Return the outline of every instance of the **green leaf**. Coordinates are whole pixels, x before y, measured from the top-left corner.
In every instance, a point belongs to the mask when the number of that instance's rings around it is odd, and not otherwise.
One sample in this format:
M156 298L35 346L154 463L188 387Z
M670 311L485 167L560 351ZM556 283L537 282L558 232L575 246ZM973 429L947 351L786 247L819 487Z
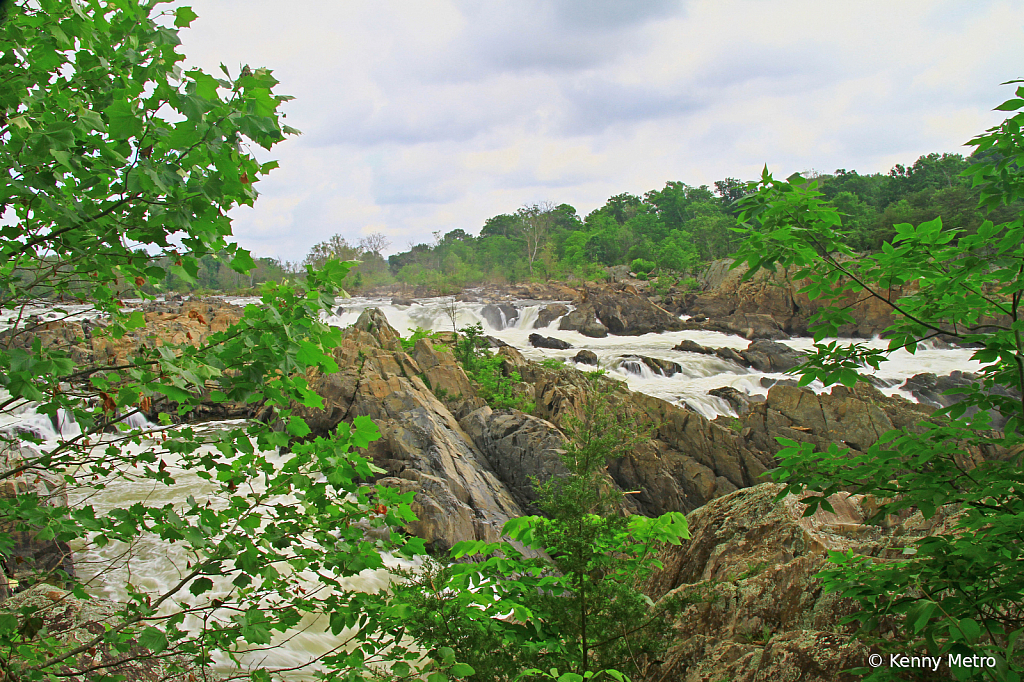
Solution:
M212 589L213 587L213 581L205 577L201 577L194 580L189 589L192 595L198 596Z
M108 122L107 126L110 135L115 139L126 140L141 135L143 123L136 111L126 99L116 99L113 103L104 110Z
M456 677L467 677L476 673L475 669L467 663L456 663L450 668L449 672Z
M967 618L959 620L958 625L960 630L964 635L968 642L975 643L979 640L982 630L978 623L973 618Z
M1002 103L993 109L997 111L1015 111L1024 108L1024 99L1013 99Z
M176 9L174 25L179 28L184 28L189 27L192 21L196 19L198 15L189 7L180 7Z
M311 430L304 419L296 416L292 416L288 418L287 431L294 436L300 438L304 437L310 434Z
M154 627L146 627L138 636L138 641L139 645L157 653L166 649L168 645L168 641L166 635L160 630Z

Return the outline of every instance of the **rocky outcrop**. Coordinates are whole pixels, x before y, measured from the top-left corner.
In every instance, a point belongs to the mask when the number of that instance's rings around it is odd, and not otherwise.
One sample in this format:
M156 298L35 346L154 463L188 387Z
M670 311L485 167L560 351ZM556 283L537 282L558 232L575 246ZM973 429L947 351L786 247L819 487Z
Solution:
M609 333L615 335L639 335L653 332L676 331L686 328L679 318L641 296L629 287L624 287L620 289L607 286L595 286L586 289L581 307L590 307Z
M382 431L382 439L371 444L369 450L375 464L385 470L378 482L415 493L413 508L418 518L407 530L427 540L432 547L440 551L461 540L498 540L503 522L524 512L459 423L456 414L467 414L485 405L449 349L428 338L419 339L411 353L403 352L396 333L378 309L366 309L358 322L346 332L342 344L333 351L341 371L331 374L312 374L308 384L324 399L324 409L296 407L316 434L332 431L339 423L363 415L371 417Z
M744 416L750 412L754 404L766 402L766 398L759 395L753 395L742 392L729 386L709 390L708 395L721 398L726 401L739 416Z
M946 394L946 392L970 387L974 384L980 384L982 378L976 374L958 371L953 371L947 376L938 376L932 373L923 373L912 376L901 385L899 389L910 392L921 403L938 408L945 408L962 401L965 396L959 393ZM1010 398L1016 402L1020 400L1020 395L1001 386L994 386L985 390L989 394ZM991 428L1001 430L1008 420L996 409L988 410ZM975 406L969 406L964 413L967 418L974 415L980 410Z
M537 348L555 349L560 350L567 349L571 349L572 345L562 340L552 337L546 337L536 333L529 335L528 339L531 345Z
M785 372L803 363L806 353L792 348L788 345L767 340L760 339L752 342L745 351L741 351L741 355L749 366L759 371L776 373Z
M128 358L142 348L153 348L168 344L200 346L213 333L224 331L240 319L243 309L218 299L184 301L148 302L141 306L146 324L144 328L129 331L118 339L105 332L107 322L100 318L84 321L41 321L21 326L12 340L10 330L0 333L0 338L14 347L30 347L37 337L45 348L58 348L67 351L75 362L83 366L124 364Z
M643 374L642 366L646 366L649 370L655 374L669 377L682 371L681 366L673 361L645 356L633 355L629 355L620 357L619 364L620 367L633 374L639 375Z
M30 624L24 614L28 613L37 620L30 625L36 631L44 629L46 633L70 648L95 643L80 654L67 660L54 671L54 678L71 682L84 682L97 679L97 674L102 673L108 679L122 679L134 682L193 682L198 679L213 679L195 669L184 658L167 652L154 652L138 644L137 635L129 631L115 646L110 643L96 640L109 628L123 623L123 607L104 598L79 599L70 592L47 584L39 584L3 602L0 606L0 612L13 615L20 621L22 629ZM20 662L15 654L11 661L11 679L23 679L18 671Z
M580 364L584 364L594 366L598 366L598 357L593 351L585 350L581 350L573 357L573 361Z
M820 310L822 303L808 299L806 295L798 292L807 282L792 278L796 269L778 268L776 272L760 271L747 281L741 281L747 269L743 266L731 269L733 260L714 261L701 276L704 290L700 293L674 294L674 306L677 312L709 318L709 328L740 334L748 339L759 338L776 339L807 335L810 319ZM869 338L878 335L894 322L890 308L883 301L854 292L849 292L837 305L847 307L855 322L839 328L839 335ZM890 293L895 299L904 294L903 289L895 286Z
M730 315L709 320L704 326L704 328L729 334L736 334L748 339L790 339L790 335L770 314L737 312Z
M883 560L900 557L903 548L926 534L949 532L952 520L942 514L926 523L919 513L907 517L885 529L863 524L871 509L861 497L840 493L829 498L835 512L818 509L811 517L803 517L805 507L792 495L776 503L782 486L764 483L720 498L687 515L691 538L679 546L668 546L659 557L663 567L652 575L645 586L645 593L664 604L674 602L680 609L665 637L668 647L657 672L664 679L709 682L722 679L756 682L795 680L803 682L851 682L860 678L842 671L865 666L869 648L852 637L852 626L841 622L855 607L852 601L824 591L816 573L827 564L827 552L851 550Z
M708 355L715 355L723 359L729 360L746 367L751 367L759 371L776 373L785 372L803 363L806 356L804 352L795 349L785 344L763 339L758 339L751 342L747 349L738 351L732 348L724 347L716 349L698 344L692 340L684 339L672 349L678 351L691 352Z
M513 325L520 315L519 310L514 306L510 304L489 304L482 307L481 314L491 328L500 330Z
M513 410L494 411L489 407L485 406L469 414L458 422L484 455L490 465L509 488L515 500L528 513L539 513L533 503L537 500L533 482L544 483L553 476L565 475L566 471L560 459L564 446L564 437L558 429L548 421Z
M534 328L543 328L548 326L557 319L569 313L569 308L563 304L549 304L539 310L538 315L534 324Z
M563 316L558 326L559 330L577 331L586 336L593 338L605 338L608 334L608 329L600 322L592 305L584 305Z
M4 552L3 573L0 577L0 597L5 597L16 591L40 581L62 586L63 582L58 570L74 578L75 572L70 548L64 541L40 540L38 536L41 527L26 526L8 522L0 525L0 533L11 542L11 547ZM29 443L1 443L0 448L0 473L6 474L0 482L0 499L12 501L22 496L34 496L39 507L68 508L68 500L65 481L60 473L48 470L45 465L36 463L43 454Z

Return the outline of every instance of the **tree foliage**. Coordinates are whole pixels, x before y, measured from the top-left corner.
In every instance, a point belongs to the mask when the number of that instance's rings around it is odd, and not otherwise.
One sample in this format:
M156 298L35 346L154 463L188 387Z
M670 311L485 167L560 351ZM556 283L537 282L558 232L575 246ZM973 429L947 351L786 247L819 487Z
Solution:
M0 474L9 483L26 476L58 474L85 503L74 508L43 506L35 493L0 499L0 552L10 554L15 530L85 549L121 542L130 566L141 544L186 559L175 566L181 578L164 590L129 582L119 621L82 644L66 643L32 624L35 613L0 614L0 667L6 680L43 680L71 674L106 680L113 665L140 658L157 658L174 671L204 672L217 660L234 667L232 676L268 681L275 671L262 668L260 652L313 626L338 634L337 647L314 657L324 679L362 679L383 656L399 661L406 654L399 627L384 621L383 596L343 590L344 579L383 565L383 551L421 552L421 544L386 530L410 521L409 496L364 483L376 470L358 451L380 435L366 418L317 439L293 409L323 404L305 381L310 373L338 371L330 351L340 342L340 332L320 322L350 266L330 259L307 271L304 284L269 282L262 287L262 305L248 305L238 323L193 345L137 342L123 362L82 364L65 344L43 334L82 314L103 320L92 335L127 344L147 320L122 297L146 298L169 275L194 283L209 256L243 276L255 266L250 254L232 243L229 209L256 201L255 183L277 165L258 162L248 149L252 143L268 149L294 131L283 124L277 82L266 68L212 76L197 69L182 71L177 31L196 18L188 6L155 15L156 2L20 0L0 28L0 204L7 220L0 230L2 310L8 322L0 347L0 411L8 415L30 408L46 416L72 415L82 431L48 444L21 432L4 431L2 447L25 448L17 466ZM88 500L91 494L133 481L150 481L159 486L196 480L212 490L172 503L140 501L101 514ZM206 430L175 424L198 406L228 402L263 407L270 419ZM26 312L53 300L39 298L41 281L48 297L63 297L62 318L44 327ZM67 584L84 600L87 591L59 568L40 566L19 587L40 579ZM165 405L158 424L130 427L132 416L154 403ZM453 661L431 661L414 652L405 669L452 670ZM365 526L384 527L383 540L368 539Z
M673 512L654 518L621 513L621 495L604 473L607 461L627 453L645 438L637 423L615 406L609 383L595 374L588 382L579 417L567 417L563 423L567 439L562 461L567 474L536 483L539 508L546 514L509 520L502 531L512 542L489 543L476 541L458 543L451 551L448 563L434 563L426 573L416 575L396 592L395 603L407 616L411 634L429 647L448 647L477 671L474 680L556 679L563 681L628 679L627 675L644 676L674 603L670 599L655 606L639 591L641 581L659 566L654 550L663 543L678 544L688 536L685 515ZM462 563L473 557L477 563Z
M800 370L803 384L816 380L853 386L862 367L874 367L899 348L914 353L920 342L939 337L976 348L972 358L984 366L976 383L962 391L962 400L914 428L891 431L861 454L837 444L819 453L809 444L784 439L776 479L786 484L785 492L829 495L843 489L872 496L879 502L873 523L917 510L925 519L944 520L950 528L908 545L898 559L835 554L835 568L824 573L827 588L859 601L861 633L882 650L992 656L997 668L953 667L956 679L1020 680L1024 665L1019 638L1024 629L1024 475L1020 472L1024 448L1024 233L1020 203L1024 195L1022 113L970 141L979 150L969 167L943 156L894 174L903 182L938 173L944 186L956 186L955 172L969 178L988 218L975 226L950 225L938 217L918 224L899 223L877 253L858 257L849 245L841 213L825 199L818 183L798 177L778 182L766 171L741 204L745 241L737 263L749 266L748 277L761 268L792 267L794 278L808 278L804 294L825 303L813 328L817 350ZM887 331L888 350L824 340L852 319L842 297L849 292L880 301L894 312L896 321ZM997 108L1010 112L1024 108L1024 88L1017 88L1016 97ZM870 679L892 679L898 673L885 667L871 671ZM822 497L808 496L808 513L828 504ZM891 293L896 286L908 292L896 299Z

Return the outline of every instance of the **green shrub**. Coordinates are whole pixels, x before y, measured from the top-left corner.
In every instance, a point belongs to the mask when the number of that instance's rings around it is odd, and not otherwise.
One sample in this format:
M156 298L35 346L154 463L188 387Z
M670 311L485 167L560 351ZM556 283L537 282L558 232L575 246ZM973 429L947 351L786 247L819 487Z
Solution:
M797 176L778 182L766 170L742 204L740 220L749 226L735 265L748 265L747 278L761 268L790 267L793 280L807 279L801 292L823 305L814 327L815 350L801 369L803 380L854 387L860 367L875 367L901 348L915 353L919 342L942 335L977 348L972 357L983 366L974 384L959 389L962 400L915 426L892 430L859 453L837 443L818 453L811 444L782 439L775 479L785 484L784 493L803 495L810 514L819 506L831 510L826 497L841 490L871 496L880 503L869 524L918 512L927 520L940 519L950 529L909 543L898 557L881 559L852 552L832 553L833 568L821 573L826 589L854 600L861 607L850 619L860 624L860 636L883 652L992 657L996 668L953 667L955 679L1021 680L1024 662L1019 640L1024 630L1024 477L1020 464L1024 451L1024 341L1020 319L1024 318L1024 230L1021 206L1024 193L1024 113L1019 113L971 142L980 152L966 174L980 190L981 206L996 215L1017 214L1002 225L987 220L972 233L943 225L940 217L917 225L896 224L894 239L875 254L856 254L846 243L840 214L824 200L816 184ZM889 347L881 351L858 343L822 342L852 320L846 300L871 297L892 309L895 321L885 332ZM892 680L897 672L886 667L854 670L872 680ZM893 299L890 287L914 283L913 292ZM1017 111L1024 99L1013 99L996 109ZM993 431L991 413L1005 423Z
M568 474L535 485L546 518L535 516L512 519L505 524L502 534L534 550L543 550L547 558L526 559L511 543L461 542L451 549L448 562L434 562L424 574L406 574L410 582L396 587L395 606L406 610L409 635L429 650L450 646L454 657L476 669L472 680L507 682L523 679L628 679L618 672L601 675L600 670L627 670L642 674L641 660L656 654L670 615L677 613L683 600L666 599L655 607L637 588L656 566L654 545L665 542L677 544L688 535L685 515L673 512L654 519L638 515L624 516L618 512L622 494L608 486L604 473L607 461L633 449L645 436L637 423L611 402L608 383L593 377L582 405L582 419L567 417L561 423L567 439L562 460ZM476 557L475 564L459 561Z
M653 271L656 267L656 263L641 258L637 258L631 262L630 267L632 271L638 274L647 274Z

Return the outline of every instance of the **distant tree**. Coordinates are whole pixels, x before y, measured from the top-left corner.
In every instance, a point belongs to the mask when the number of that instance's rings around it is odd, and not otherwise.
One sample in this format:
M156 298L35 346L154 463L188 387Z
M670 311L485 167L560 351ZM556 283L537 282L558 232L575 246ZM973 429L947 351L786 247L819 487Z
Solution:
M734 202L739 201L746 193L746 183L733 177L728 177L723 180L715 180L715 192L728 207Z
M494 236L511 237L515 234L517 227L517 219L514 215L501 214L487 219L480 233L480 237Z
M359 249L365 252L372 253L383 258L382 252L392 245L391 240L384 234L380 232L375 232L359 239L358 244Z
M554 216L555 206L549 202L545 202L537 204L525 205L516 212L518 230L525 243L525 253L530 275L533 276L533 265L537 258L554 222Z
M442 242L447 244L456 241L469 242L473 240L473 236L469 234L462 229L458 228L447 233L443 236Z
M319 269L329 260L349 261L357 259L361 252L360 249L349 244L346 239L336 234L327 240L315 244L302 263Z

